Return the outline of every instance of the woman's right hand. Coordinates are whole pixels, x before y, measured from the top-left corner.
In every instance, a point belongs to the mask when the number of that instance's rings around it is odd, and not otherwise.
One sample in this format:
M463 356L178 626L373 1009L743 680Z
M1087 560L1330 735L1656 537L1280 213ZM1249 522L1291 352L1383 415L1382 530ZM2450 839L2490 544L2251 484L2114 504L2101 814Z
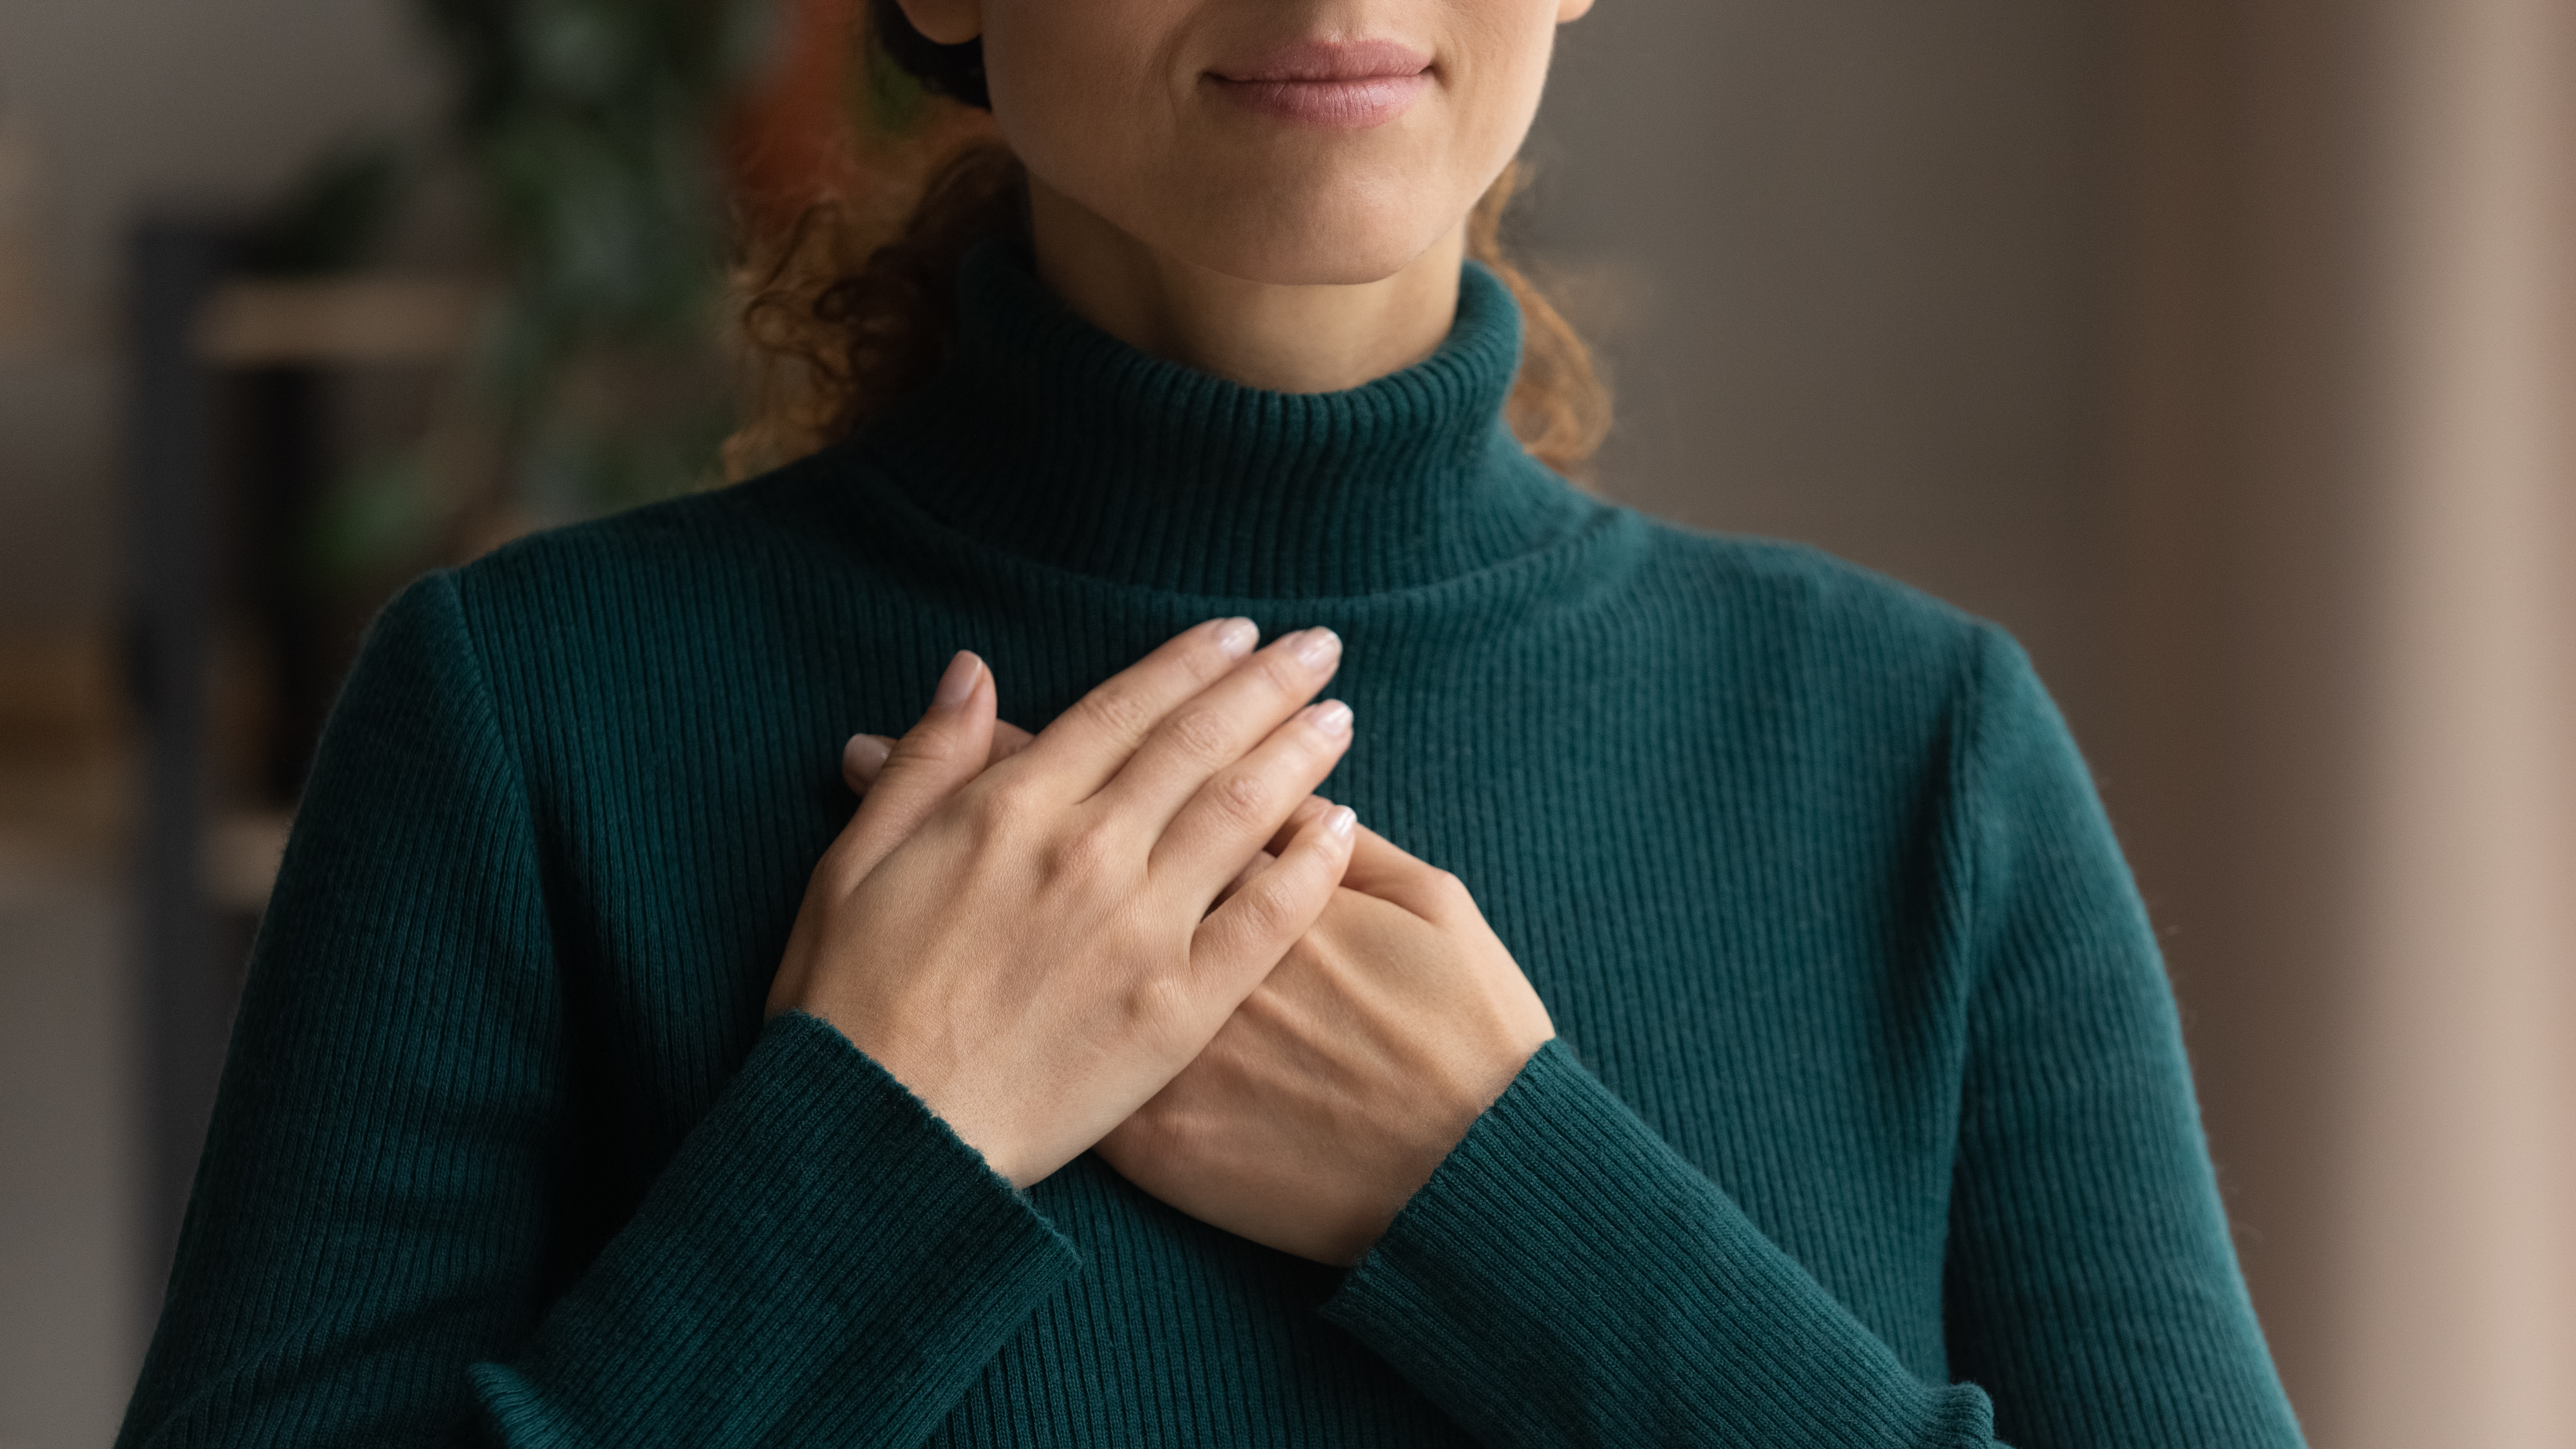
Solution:
M799 1009L829 1022L919 1097L1000 1174L1024 1189L1096 1143L1182 1071L1322 912L1350 859L1350 812L1319 813L1278 857L1235 888L1238 876L1338 762L1350 739L1350 711L1336 703L1307 705L1337 667L1340 641L1324 629L1286 636L1256 653L1249 621L1220 619L1189 630L1100 686L1017 751L993 764L997 701L989 670L970 653L952 661L927 716L891 750L855 816L815 869L769 998L770 1013Z

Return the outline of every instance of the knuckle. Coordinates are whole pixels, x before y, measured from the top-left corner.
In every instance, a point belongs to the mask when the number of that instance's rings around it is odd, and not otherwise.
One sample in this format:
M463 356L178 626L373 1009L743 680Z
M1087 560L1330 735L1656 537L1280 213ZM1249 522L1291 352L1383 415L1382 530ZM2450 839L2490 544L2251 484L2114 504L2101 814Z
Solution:
M978 836L988 841L1015 837L1033 812L1027 790L1021 786L1006 784L974 790L971 794L966 807L970 821Z
M1118 741L1130 744L1142 739L1152 723L1152 717L1144 701L1128 688L1104 685L1083 698L1078 707L1086 724L1093 729Z
M910 802L916 809L949 793L960 782L947 759L927 753L904 754L898 751L881 771L870 792Z
M905 791L917 790L943 780L954 782L962 755L951 740L908 739L892 752L871 787L871 792L892 786Z
M935 715L919 722L892 745L884 768L890 771L907 763L946 762L958 757L964 746L967 732L962 722L946 716Z
M1133 982L1125 993L1123 1005L1130 1024L1149 1039L1177 1031L1187 1025L1195 1014L1195 997L1185 976L1154 971Z
M1260 775L1249 772L1238 772L1226 775L1212 782L1209 792L1211 803L1229 822L1240 825L1266 824L1273 793Z
M1281 873L1274 869L1237 896L1240 918L1246 930L1262 938L1285 937L1302 925L1301 899L1291 883L1273 878Z
M1305 674L1305 666L1296 662L1283 652L1272 650L1257 656L1259 677L1283 696L1301 697L1312 691Z
M1123 842L1121 834L1112 822L1103 817L1080 822L1054 840L1049 859L1051 873L1060 879L1089 879L1106 873L1117 858Z
M1170 722L1169 737L1174 747L1189 758L1207 764L1221 763L1233 757L1233 732L1221 715L1211 710L1196 709L1185 712Z

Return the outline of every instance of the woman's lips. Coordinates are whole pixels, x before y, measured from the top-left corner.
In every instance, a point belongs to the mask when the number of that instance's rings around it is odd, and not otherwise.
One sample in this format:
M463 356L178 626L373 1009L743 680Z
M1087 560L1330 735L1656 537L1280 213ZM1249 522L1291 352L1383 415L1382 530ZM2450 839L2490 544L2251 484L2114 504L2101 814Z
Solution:
M1378 41L1349 43L1301 42L1207 73L1222 94L1258 112L1287 122L1337 129L1361 129L1386 123L1405 112L1431 83L1430 58L1399 43Z

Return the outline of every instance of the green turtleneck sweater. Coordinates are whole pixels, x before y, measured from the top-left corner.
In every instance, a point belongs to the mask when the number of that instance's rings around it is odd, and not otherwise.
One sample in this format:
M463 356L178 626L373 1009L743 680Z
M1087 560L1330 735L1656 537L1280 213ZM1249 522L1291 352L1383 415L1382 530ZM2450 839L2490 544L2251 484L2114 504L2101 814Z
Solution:
M534 538L409 588L378 621L329 727L260 939L164 1315L123 1431L124 1445L1434 1445L2294 1445L2298 1440L2235 1267L2154 942L2082 765L2021 652L2001 634L1906 589L1796 547L1685 533L1576 493L1524 454L1500 423L1520 334L1507 292L1470 267L1452 336L1427 363L1341 395L1263 394L1145 357L1076 321L996 242L964 268L957 356L936 383L851 441L757 482ZM819 1020L761 1012L810 868L854 807L836 769L846 735L908 728L951 650L985 655L1010 718L1033 728L1171 633L1223 613L1340 631L1357 740L1326 790L1400 845L1464 878L1560 1029L1351 1272L1287 1257L1183 1217L1087 1156L1018 1194L885 1072Z

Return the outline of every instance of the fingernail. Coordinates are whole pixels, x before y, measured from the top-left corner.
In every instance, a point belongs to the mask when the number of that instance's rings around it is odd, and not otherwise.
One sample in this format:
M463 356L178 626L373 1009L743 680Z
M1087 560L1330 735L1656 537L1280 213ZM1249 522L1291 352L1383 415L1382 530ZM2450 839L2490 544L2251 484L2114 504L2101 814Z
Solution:
M866 734L857 734L846 742L843 758L844 771L866 782L874 782L890 754L891 743L883 738Z
M1257 626L1246 618L1234 618L1221 622L1216 631L1216 642L1223 653L1229 657L1239 659L1248 655L1257 644L1259 633Z
M1300 662L1313 669L1325 668L1338 658L1343 644L1336 633L1327 628L1317 627L1304 631L1291 648Z
M1339 737L1351 731L1352 713L1348 706L1336 700L1322 703L1312 707L1312 723L1317 730L1329 737Z
M1325 823L1326 827L1335 837L1349 838L1355 827L1356 821L1355 812L1347 806L1337 807L1327 815Z
M940 679L934 698L934 707L951 709L961 704L970 697L980 679L984 667L982 661L971 652L961 651L954 658Z

